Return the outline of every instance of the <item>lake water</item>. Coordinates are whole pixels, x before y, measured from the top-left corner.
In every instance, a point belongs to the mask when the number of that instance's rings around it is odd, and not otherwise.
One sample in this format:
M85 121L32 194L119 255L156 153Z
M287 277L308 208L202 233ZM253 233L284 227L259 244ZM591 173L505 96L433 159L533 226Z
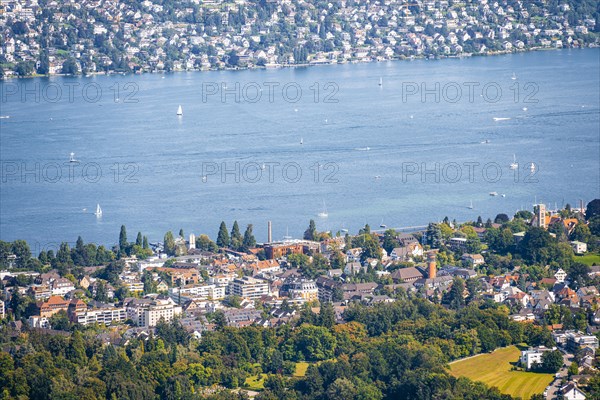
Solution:
M312 217L320 230L358 229L366 223L396 227L422 225L448 216L459 221L530 209L536 200L552 207L600 197L600 49L540 52L481 58L354 64L291 69L30 79L1 82L0 156L2 163L0 194L0 240L27 239L34 249L56 247L59 241L74 242L78 235L95 243L112 244L117 241L121 223L126 225L131 241L140 230L152 241L160 241L167 230L206 233L215 239L221 219L230 226L236 218L242 228L252 222L258 241L266 240L267 220L273 220L273 237L300 236ZM516 170L509 169L514 154L520 167ZM95 217L96 203L102 206L103 217ZM178 105L182 105L184 116L176 116ZM79 163L68 163L72 151ZM317 216L326 209L328 218ZM529 164L537 166L532 175Z

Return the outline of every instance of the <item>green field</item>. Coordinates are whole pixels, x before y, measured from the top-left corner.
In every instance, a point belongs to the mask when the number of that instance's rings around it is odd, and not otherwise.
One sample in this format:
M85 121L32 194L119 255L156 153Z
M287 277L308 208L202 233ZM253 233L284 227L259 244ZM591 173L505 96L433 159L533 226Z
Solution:
M294 373L293 376L298 377L304 377L308 368L309 364L310 363L304 362L299 362L297 363L296 364L296 368Z
M580 262L585 264L589 266L596 265L600 265L600 255L598 254L591 253L581 256L576 256L575 259L576 262Z
M267 376L266 374L261 374L257 375L251 376L247 378L246 379L244 383L244 387L251 390L259 391L264 389L264 382Z
M256 391L260 391L264 389L264 383L268 375L266 374L259 374L247 377L244 383L244 388ZM294 377L304 377L310 363L306 362L298 362L295 366L295 370L293 374ZM254 366L260 366L260 364L254 364Z
M492 353L477 356L467 359L454 362L450 364L450 373L454 376L458 377L463 376L473 380L480 381L492 387L496 387L503 393L528 399L534 394L541 394L548 385L553 379L553 375L538 373L519 371L511 371L511 369L518 360L520 356L520 350L515 346L499 349Z

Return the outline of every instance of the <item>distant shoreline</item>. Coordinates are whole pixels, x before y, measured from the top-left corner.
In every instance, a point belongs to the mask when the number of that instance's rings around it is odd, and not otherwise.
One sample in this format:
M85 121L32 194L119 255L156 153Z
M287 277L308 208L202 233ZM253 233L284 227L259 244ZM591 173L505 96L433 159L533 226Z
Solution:
M169 71L163 70L135 72L102 71L98 72L92 72L85 74L46 74L48 75L37 74L21 76L0 77L0 82L4 81L13 80L39 78L64 77L83 77L104 76L123 75L166 74L188 72L238 71L257 70L273 70L287 68L300 68L341 65L350 64L367 64L385 62L412 61L413 60L432 60L459 59L477 57L489 57L513 54L543 51L580 50L600 48L600 44L591 43L584 47L569 47L557 48L533 47L528 49L508 51L503 50L484 53L465 53L460 55L438 56L427 56L423 55L390 59L361 61L362 60L349 61L341 63L322 63L312 64L308 63L302 64L278 64L274 66L260 66L246 67L224 68L198 69L174 70Z

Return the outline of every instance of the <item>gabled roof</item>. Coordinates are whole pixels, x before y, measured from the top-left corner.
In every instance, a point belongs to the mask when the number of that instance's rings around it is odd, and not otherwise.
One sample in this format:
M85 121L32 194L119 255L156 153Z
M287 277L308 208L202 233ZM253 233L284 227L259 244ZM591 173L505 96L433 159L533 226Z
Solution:
M410 267L406 268L402 268L395 271L391 273L392 280L393 279L398 280L419 279L424 277L423 273L416 268L414 267Z

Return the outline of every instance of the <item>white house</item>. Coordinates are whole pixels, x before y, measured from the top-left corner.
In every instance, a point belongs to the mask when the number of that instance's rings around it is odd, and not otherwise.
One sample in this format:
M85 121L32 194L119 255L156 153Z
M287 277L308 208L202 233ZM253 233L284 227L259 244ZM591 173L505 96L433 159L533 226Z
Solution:
M543 346L542 346L535 348L530 348L521 352L520 360L521 364L525 369L530 370L534 364L542 364L542 356L546 351L550 351L554 350Z
M570 383L563 387L560 390L563 396L563 399L568 400L585 400L586 398L585 394L580 390L577 387L575 383L571 382Z
M577 241L571 241L570 243L573 250L575 254L582 254L586 252L587 252L587 244L583 242Z
M557 272L556 272L554 276L557 280L557 282L562 283L564 282L567 275L565 271L561 268L559 268Z

